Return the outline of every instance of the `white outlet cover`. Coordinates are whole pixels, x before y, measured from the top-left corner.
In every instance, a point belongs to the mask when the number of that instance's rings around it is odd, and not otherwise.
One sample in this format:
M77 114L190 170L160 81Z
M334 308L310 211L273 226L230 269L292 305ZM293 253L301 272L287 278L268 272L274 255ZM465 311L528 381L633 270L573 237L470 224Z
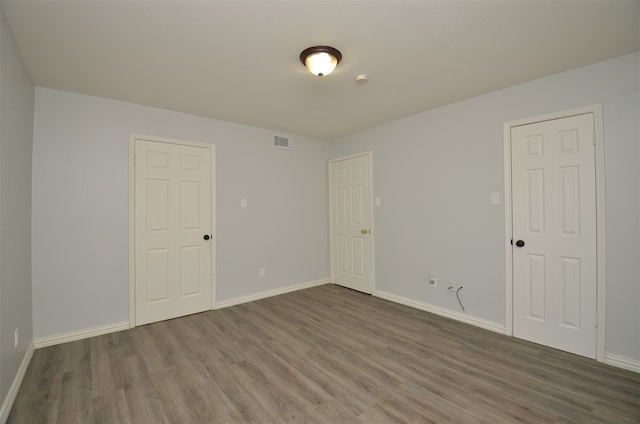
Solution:
M241 199L241 208L246 208L247 206L247 199Z
M500 193L494 192L492 192L491 195L491 204L494 205L499 205L500 203Z
M375 206L381 206L381 199L380 197L376 197L375 200Z

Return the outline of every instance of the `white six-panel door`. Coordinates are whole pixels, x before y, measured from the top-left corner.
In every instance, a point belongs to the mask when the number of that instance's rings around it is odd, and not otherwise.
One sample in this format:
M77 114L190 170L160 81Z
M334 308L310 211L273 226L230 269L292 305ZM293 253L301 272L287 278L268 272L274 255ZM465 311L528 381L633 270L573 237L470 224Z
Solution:
M513 257L513 332L514 336L591 358L596 358L596 193L594 119L591 113L511 128Z
M212 229L212 148L139 139L135 139L135 313L136 326L212 309L212 255L214 244Z
M330 181L331 245L331 255L332 281L337 284L366 293L371 294L373 289L371 217L371 195L370 154L366 154L358 156L330 161L329 165Z

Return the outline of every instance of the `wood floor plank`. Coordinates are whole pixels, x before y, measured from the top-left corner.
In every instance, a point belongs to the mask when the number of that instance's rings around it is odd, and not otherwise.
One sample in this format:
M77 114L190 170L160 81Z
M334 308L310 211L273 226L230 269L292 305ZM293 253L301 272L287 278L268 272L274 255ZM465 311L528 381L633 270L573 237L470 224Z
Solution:
M126 424L130 424L132 423L125 396L123 390L117 390L105 396L100 396L93 399L91 411L93 416L91 422L98 424L109 424L113 423ZM91 415L87 414L82 418L80 422L86 422L90 419Z
M382 423L405 423L508 424L513 423L640 424L640 374L601 364L595 361L509 337L333 285L326 285L235 306L139 327L130 330L35 350L9 418L8 424L169 423Z
M320 405L310 412L311 416L317 417L317 420L322 423L363 423L359 417L348 410L343 406L334 400L331 400Z
M287 391L292 393L301 403L305 403L307 408L310 408L325 403L330 400L330 396L312 380L308 379L289 364L279 358L265 347L258 350L252 355L251 361L258 366L261 371L264 372L266 378L281 388L286 388Z
M354 414L358 415L376 401L376 397L359 388L357 382L347 378L334 370L328 370L320 364L314 361L306 355L301 355L290 348L290 346L284 345L274 341L268 346L273 352L292 366L299 372L315 382L330 396L339 404Z
M78 371L68 371L64 373L62 381L59 388L58 422L69 422L75 420L78 411L85 411L91 409L93 396L91 374L90 372L79 367Z
M167 424L171 422L164 411L164 406L160 397L152 386L150 380L147 384L139 385L125 389L125 397L130 415L130 419L132 423L150 423Z

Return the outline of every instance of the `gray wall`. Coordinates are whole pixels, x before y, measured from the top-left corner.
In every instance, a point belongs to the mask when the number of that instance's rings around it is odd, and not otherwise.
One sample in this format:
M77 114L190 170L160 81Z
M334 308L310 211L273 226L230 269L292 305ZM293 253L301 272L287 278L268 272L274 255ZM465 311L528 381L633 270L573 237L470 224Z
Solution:
M607 252L607 303L606 352L633 359L640 360L640 240L640 52L494 92L373 128L333 141L329 149L332 158L369 150L373 151L374 197L380 197L382 205L374 208L375 238L376 289L427 304L460 312L455 296L445 290L450 280L464 285L461 295L469 316L504 324L505 319L504 232L504 205L490 206L490 192L499 192L503 200L503 122L598 103L603 103L606 174ZM426 283L429 274L436 274L440 281L437 288L429 288Z
M327 197L327 176L328 142L293 135L294 151L271 148L272 131L100 98L37 87L34 130L33 201L33 280L34 328L38 338L128 321L128 137L131 132L216 144L217 212L217 302L321 279L329 279L329 252ZM266 278L259 278L258 271L263 266L267 271ZM248 208L240 209L241 198L247 198Z
M16 44L6 22L4 13L0 13L0 231L0 399L4 405L8 391L16 376L21 363L33 339L31 288L31 167L34 101L34 87L17 50ZM21 338L18 346L14 349L14 331L18 327Z

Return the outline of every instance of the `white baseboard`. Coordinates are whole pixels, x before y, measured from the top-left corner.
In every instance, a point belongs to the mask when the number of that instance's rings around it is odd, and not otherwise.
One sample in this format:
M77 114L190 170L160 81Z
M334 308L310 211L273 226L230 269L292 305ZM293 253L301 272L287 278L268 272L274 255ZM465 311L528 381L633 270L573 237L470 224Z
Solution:
M328 278L293 285L263 292L234 298L215 303L215 308L219 309L266 298L287 293L330 283Z
M609 353L605 353L604 363L638 373L640 373L640 361L638 360L625 357Z
M123 321L108 325L60 334L35 339L34 343L36 349L97 336L130 329L130 321ZM227 307L243 303L257 300L277 295L308 288L329 283L329 279L322 279L285 287L273 290L255 294L239 297L216 303L215 309Z
M129 329L130 327L129 321L124 321L103 326L76 331L50 336L34 339L35 348L40 348L88 338Z
M25 354L11 386L3 402L2 407L0 410L0 423L5 424L9 416L12 407L21 385L34 351L34 342L31 342Z
M461 314L456 312L407 298L381 291L375 290L373 293L374 296L439 315L499 333L505 334L506 330L505 325ZM635 372L640 374L640 361L635 359L625 357L609 353L605 353L605 357L602 362L609 365Z
M463 314L443 308L414 300L378 290L374 290L373 295L380 298L432 313L448 318L470 324L485 329L500 333L505 335L506 330L505 325L487 320Z

